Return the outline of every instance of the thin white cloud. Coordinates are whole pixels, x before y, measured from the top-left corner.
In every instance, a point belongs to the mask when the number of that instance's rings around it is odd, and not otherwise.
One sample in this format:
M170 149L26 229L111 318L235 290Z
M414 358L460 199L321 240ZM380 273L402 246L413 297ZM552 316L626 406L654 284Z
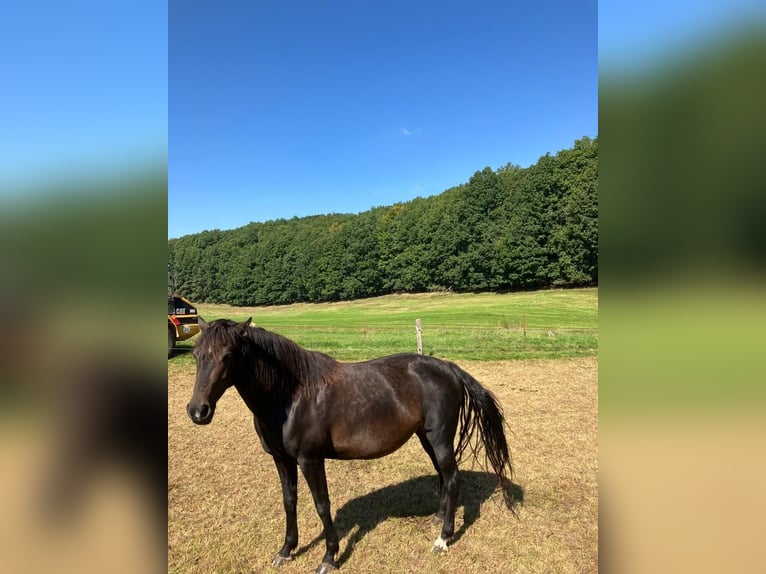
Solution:
M404 127L400 127L400 132L405 136L409 136L414 135L420 133L421 130L418 128L412 129Z

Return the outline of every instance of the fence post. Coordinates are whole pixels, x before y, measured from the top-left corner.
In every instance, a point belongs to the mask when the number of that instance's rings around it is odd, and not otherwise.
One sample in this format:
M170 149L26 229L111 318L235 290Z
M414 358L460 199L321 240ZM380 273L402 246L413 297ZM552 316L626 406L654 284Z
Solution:
M422 356L422 328L421 319L416 319L416 326L417 348L417 353Z

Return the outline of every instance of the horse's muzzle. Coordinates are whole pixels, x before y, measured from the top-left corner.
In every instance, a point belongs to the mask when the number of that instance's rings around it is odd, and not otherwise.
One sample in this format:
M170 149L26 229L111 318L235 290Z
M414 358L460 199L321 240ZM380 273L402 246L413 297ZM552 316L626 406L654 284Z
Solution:
M192 421L196 424L201 425L209 424L212 420L215 408L207 403L197 406L187 405L187 412Z

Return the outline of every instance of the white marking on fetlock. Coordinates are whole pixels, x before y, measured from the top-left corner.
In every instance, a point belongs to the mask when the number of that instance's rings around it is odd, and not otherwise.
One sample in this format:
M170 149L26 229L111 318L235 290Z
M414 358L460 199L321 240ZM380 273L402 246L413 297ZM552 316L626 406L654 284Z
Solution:
M293 560L293 556L289 556L285 557L280 555L277 555L272 563L272 567L277 568L278 568L287 563Z
M449 550L448 549L448 545L446 540L441 537L440 537L435 541L434 546L434 550L440 552Z

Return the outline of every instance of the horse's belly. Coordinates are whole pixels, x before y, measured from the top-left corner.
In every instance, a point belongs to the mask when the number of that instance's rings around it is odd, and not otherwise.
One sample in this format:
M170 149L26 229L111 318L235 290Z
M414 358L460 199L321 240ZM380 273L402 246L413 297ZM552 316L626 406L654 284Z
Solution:
M343 424L335 425L332 430L332 441L335 459L367 459L378 458L390 454L402 446L412 436L419 425L419 421L411 420L374 418L361 421L354 425Z

